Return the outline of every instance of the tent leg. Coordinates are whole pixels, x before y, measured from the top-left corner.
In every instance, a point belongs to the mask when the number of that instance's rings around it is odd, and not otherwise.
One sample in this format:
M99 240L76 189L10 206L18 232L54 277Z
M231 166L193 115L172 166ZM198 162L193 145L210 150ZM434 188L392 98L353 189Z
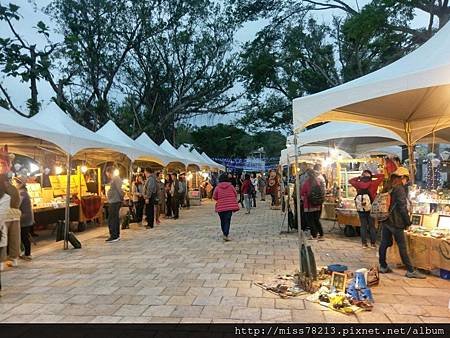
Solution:
M71 169L71 156L69 153L67 156L67 164L66 162L67 174L66 195L65 217L64 234L64 250L68 250L68 236L69 232L70 214L70 191Z
M299 269L300 275L302 275L304 271L303 272L302 265L302 249L303 237L304 235L302 230L301 221L301 217L300 194L300 177L298 167L298 147L297 136L298 135L294 134L295 160L296 184L295 189L296 187L296 208L298 223L299 248Z
M411 177L410 178L411 183L414 184L415 182L416 167L415 165L414 146L412 143L411 133L411 129L409 124L408 121L405 125L405 131L407 139L408 154L409 164L409 169Z

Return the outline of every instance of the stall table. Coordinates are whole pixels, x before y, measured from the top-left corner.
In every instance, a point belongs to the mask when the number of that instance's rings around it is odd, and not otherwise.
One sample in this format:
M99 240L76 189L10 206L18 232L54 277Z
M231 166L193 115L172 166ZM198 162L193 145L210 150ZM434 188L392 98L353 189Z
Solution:
M414 267L430 271L437 269L441 269L450 270L450 241L442 238L435 238L407 232L405 232L406 241L409 255L411 262ZM398 249L395 240L393 246L389 248L388 255L388 259L389 263L396 265L402 264Z
M52 207L44 207L42 208L37 208L33 209L34 214L35 224L42 225L47 225L51 224L58 223L58 221L65 221L65 207L60 207L56 208ZM70 221L79 221L79 205L75 204L70 204Z

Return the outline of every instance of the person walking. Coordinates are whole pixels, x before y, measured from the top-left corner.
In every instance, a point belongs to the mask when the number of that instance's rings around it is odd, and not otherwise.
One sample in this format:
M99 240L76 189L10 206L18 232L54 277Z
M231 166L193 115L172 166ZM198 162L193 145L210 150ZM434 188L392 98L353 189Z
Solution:
M173 219L178 219L179 217L179 209L180 197L183 193L182 188L180 188L180 183L178 179L177 174L173 173L171 174L172 180L171 190L172 200L172 205Z
M261 197L261 201L265 201L266 193L266 189L267 183L265 175L261 172L258 176L258 190L260 193Z
M357 191L357 195L355 199L356 208L359 216L361 228L360 227L361 239L363 248L369 248L368 244L367 235L369 235L371 246L372 248L376 248L376 241L377 231L374 220L370 215L371 205L375 199L379 185L381 184L384 178L384 174L373 175L370 170L364 170L361 176L350 179L349 182Z
M251 176L251 180L250 178L252 185L251 198L253 203L253 207L256 208L256 194L258 187L258 180L255 173L252 173Z
M390 215L387 220L382 222L381 241L379 249L379 261L381 273L391 273L392 269L387 264L386 259L387 249L393 245L393 238L397 244L402 262L406 267L407 271L405 277L423 279L426 277L413 268L412 264L408 255L404 231L411 223L407 206L408 202L406 186L409 180L410 174L407 168L399 167L391 175L388 183L382 191L391 193Z
M124 196L124 193L122 189L122 180L117 176L113 176L114 168L110 166L107 167L105 172L109 182L110 188L107 193L108 207L108 224L110 236L106 241L108 243L116 242L120 240L120 220L119 215L123 200Z
M307 177L303 183L300 193L303 201L305 220L311 231L311 239L323 240L324 232L320 220L321 209L325 194L325 183L317 174L313 169L307 169Z
M252 205L251 197L252 199L252 192L253 186L250 179L250 175L249 174L245 174L244 179L241 190L242 190L243 197L246 210L246 214L250 214L250 210Z
M144 183L143 179L141 175L137 175L134 180L132 184L132 198L135 209L136 220L135 221L140 225L142 225L143 215L144 206L145 202L144 197Z
M237 193L235 189L229 180L227 173L222 173L219 178L219 182L214 191L213 195L213 199L216 201L215 210L218 214L220 219L222 232L224 241L230 241L229 234L230 227L231 223L232 213L239 210L239 206L237 200Z
M146 180L144 186L145 211L147 222L146 229L150 229L154 227L155 210L154 205L155 207L155 200L157 192L157 188L156 181L155 177L154 177L152 168L148 167L144 169L144 173Z
M4 187L3 188L5 193L10 199L10 209L12 209L16 212L17 218L16 220L6 221L5 224L7 231L7 239L8 243L7 247L0 248L0 270L2 270L3 265L9 256L11 260L11 264L14 268L18 266L18 259L20 255L21 238L20 237L21 230L20 223L20 197L19 192L15 186L11 183L6 174L0 174L0 188Z
M34 225L34 216L31 199L26 186L27 178L28 177L22 176L18 177L15 177L16 187L19 192L20 200L19 209L21 212L20 224L21 230L21 242L24 247L24 255L19 257L28 261L32 260L31 251L31 240L30 242L31 231Z

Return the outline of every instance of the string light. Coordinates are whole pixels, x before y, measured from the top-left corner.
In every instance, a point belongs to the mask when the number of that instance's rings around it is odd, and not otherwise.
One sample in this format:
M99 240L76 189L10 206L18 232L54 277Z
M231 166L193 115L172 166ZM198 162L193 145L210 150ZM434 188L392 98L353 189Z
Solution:
M120 173L119 169L115 168L117 169L114 169L113 174L114 177L118 177L120 174Z

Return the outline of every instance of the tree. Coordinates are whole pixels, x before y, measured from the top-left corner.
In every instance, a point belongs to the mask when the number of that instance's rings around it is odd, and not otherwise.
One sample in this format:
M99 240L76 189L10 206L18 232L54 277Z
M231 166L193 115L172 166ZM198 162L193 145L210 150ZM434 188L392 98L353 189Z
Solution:
M28 43L17 31L14 26L14 23L20 20L19 9L20 7L11 3L7 6L0 5L0 20L6 23L9 28L10 37L0 37L0 62L1 72L5 74L7 78L18 77L21 81L30 85L30 97L27 101L28 113L23 112L17 108L10 96L5 85L0 81L0 105L6 108L10 108L24 116L31 116L35 114L39 111L38 89L38 81L43 78L48 71L49 63L49 58L52 54L56 46L55 44L49 44L42 49L38 49L37 45ZM46 38L49 38L48 27L40 20L35 27L38 34L42 35Z
M313 18L294 24L288 20L276 27L268 26L259 33L254 41L246 44L241 55L243 62L243 79L248 93L247 98L253 107L241 121L242 125L252 128L260 127L277 130L290 131L292 116L292 102L294 98L326 89L340 83L340 78L335 66L333 45L327 42L330 30L327 26L318 24Z
M155 26L153 22L145 25L142 35L136 40L122 76L123 90L128 93L133 103L132 110L136 112L134 118L141 120L141 125L135 133L145 131L159 141L165 138L174 141L175 129L178 124L194 116L208 114L226 114L233 111L237 96L230 93L237 78L238 59L232 51L236 26L227 14L226 9L213 1L205 0L189 1L182 16L173 15L178 9L169 0L160 17L178 17L167 29L156 32L145 28Z

